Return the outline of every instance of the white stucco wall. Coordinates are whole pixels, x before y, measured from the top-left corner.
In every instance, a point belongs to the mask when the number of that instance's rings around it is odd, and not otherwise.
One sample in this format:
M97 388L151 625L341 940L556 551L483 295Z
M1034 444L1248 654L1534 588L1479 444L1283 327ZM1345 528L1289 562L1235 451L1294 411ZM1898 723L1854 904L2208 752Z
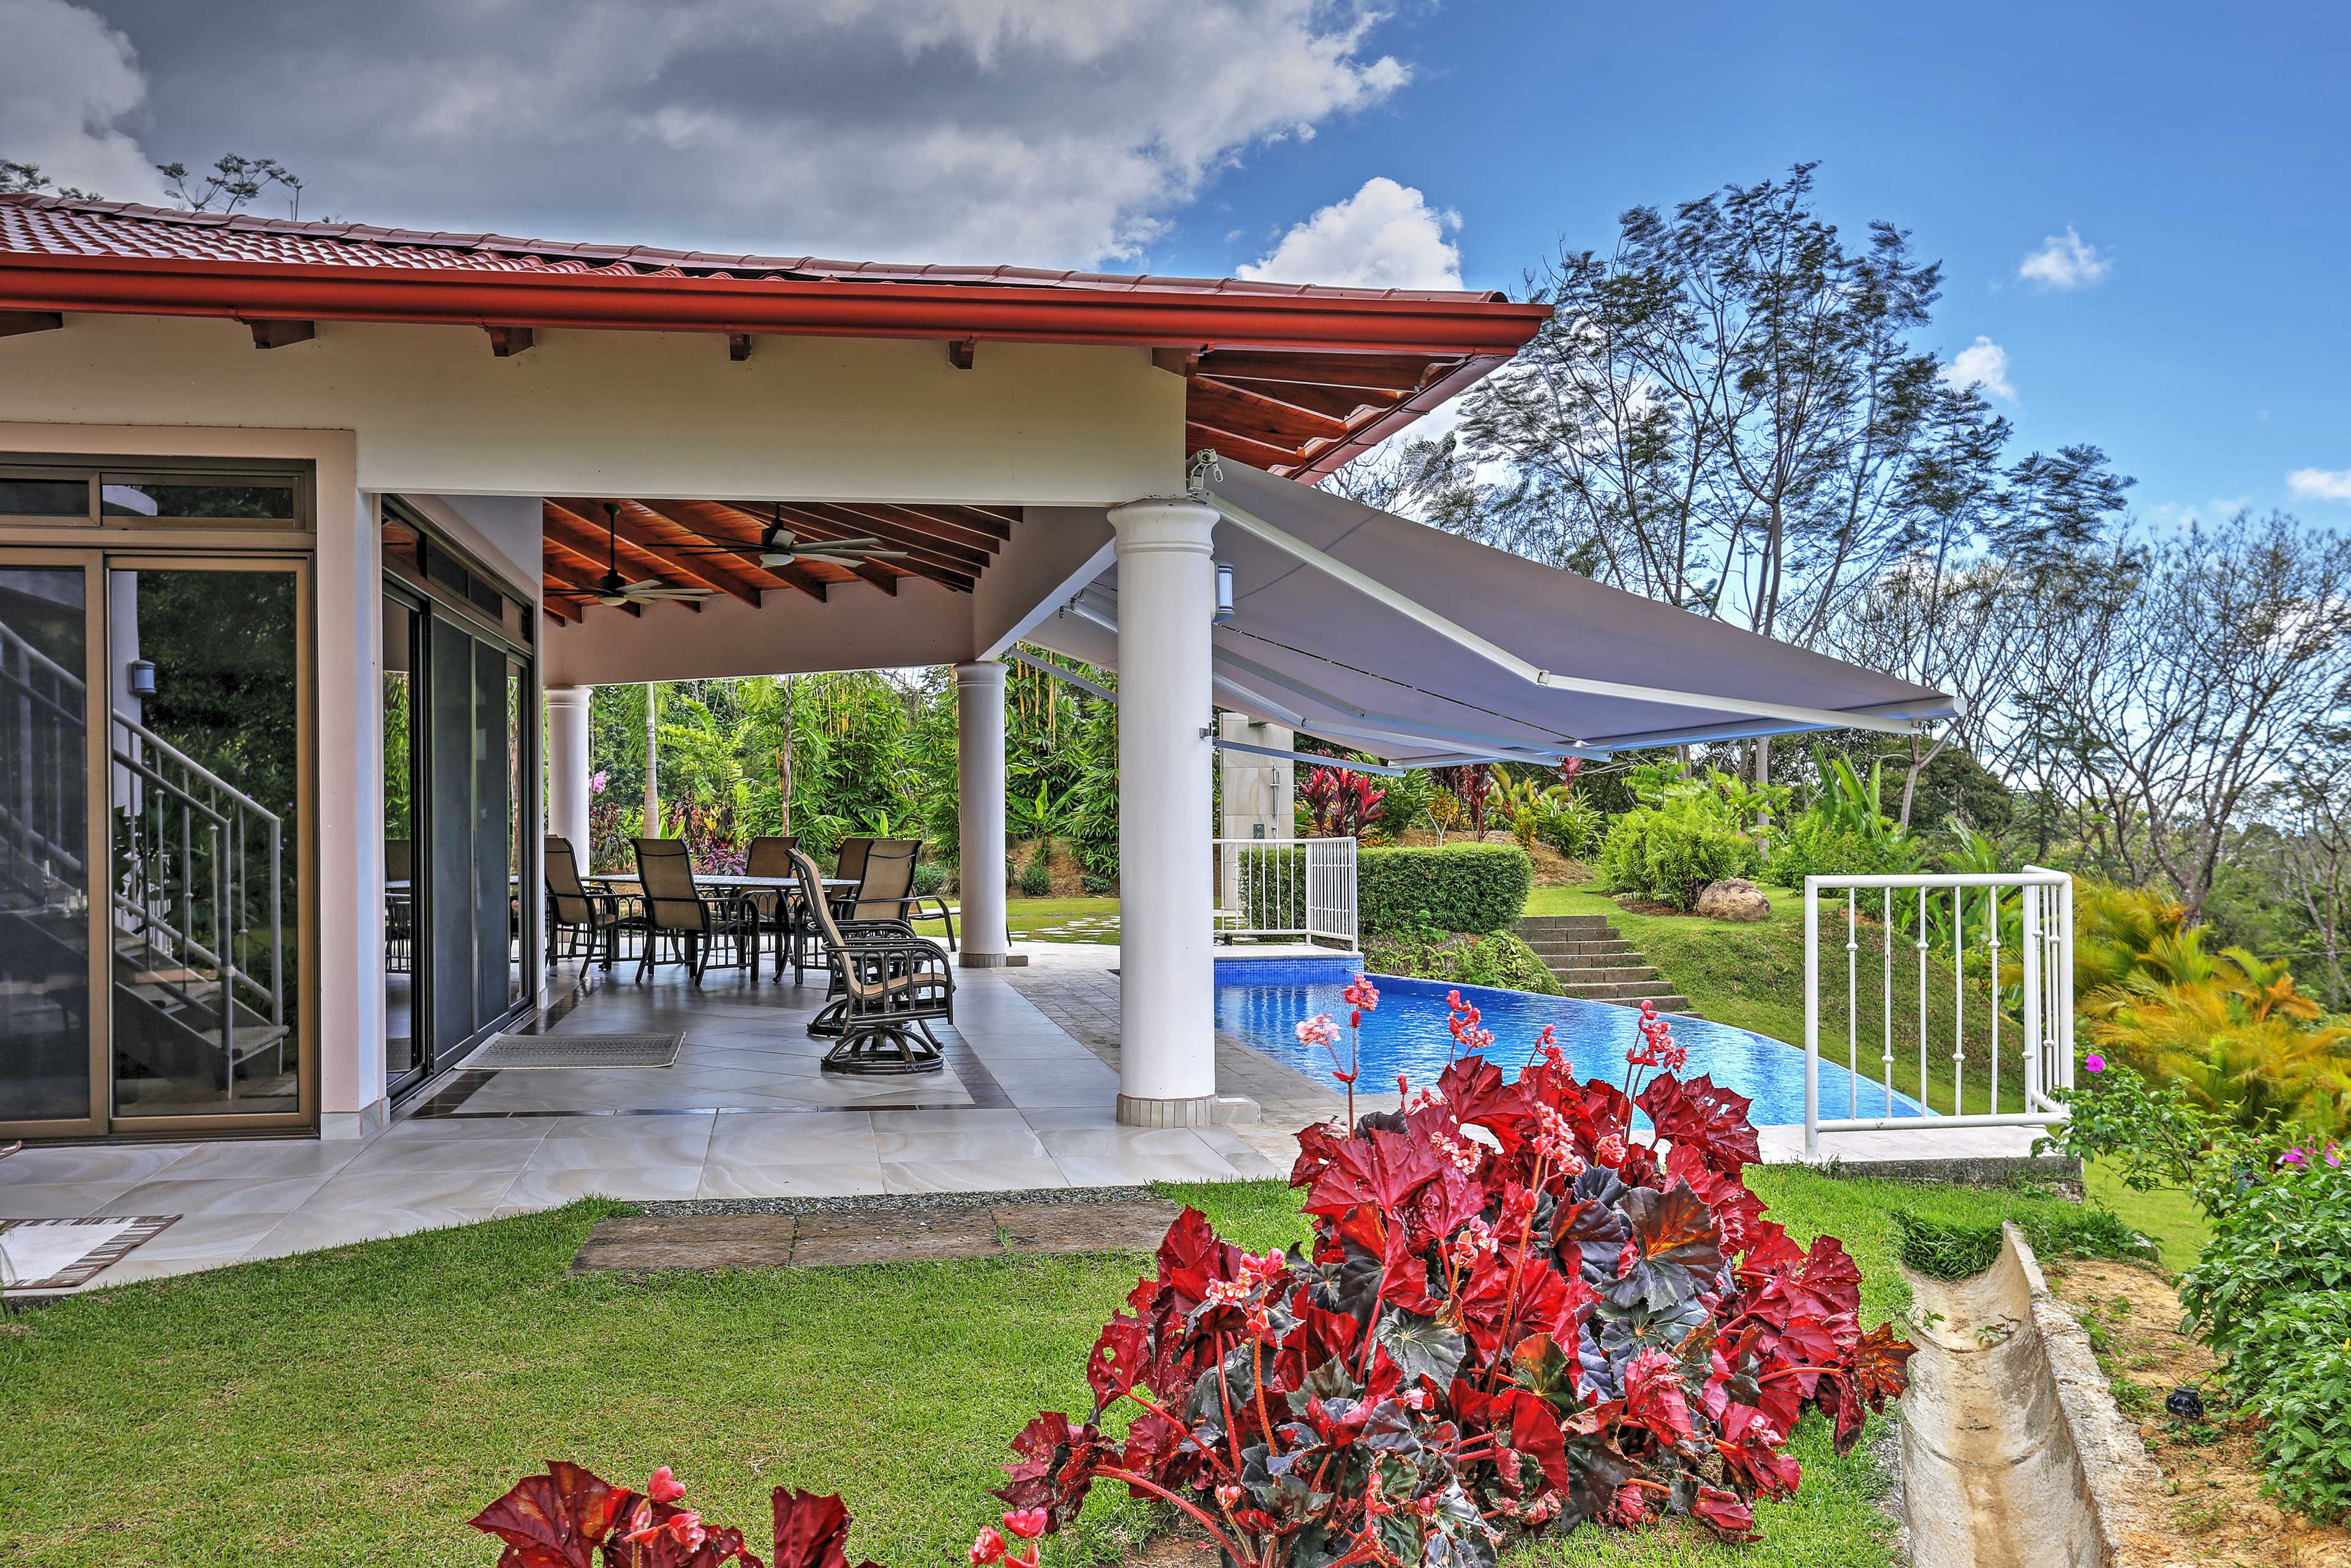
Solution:
M541 329L531 350L500 361L478 328L320 322L315 340L263 351L235 320L70 313L63 329L0 339L0 420L357 430L359 483L372 490L406 492L1106 506L1181 488L1184 385L1137 348L981 342L972 371L950 366L943 341L761 337L749 361L731 363L720 335Z

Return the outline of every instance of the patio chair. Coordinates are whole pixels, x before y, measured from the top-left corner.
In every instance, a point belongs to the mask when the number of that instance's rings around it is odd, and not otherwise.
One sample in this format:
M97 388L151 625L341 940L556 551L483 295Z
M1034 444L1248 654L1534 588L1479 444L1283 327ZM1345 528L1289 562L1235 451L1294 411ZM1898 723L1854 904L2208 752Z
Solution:
M903 920L837 920L824 897L821 875L812 859L794 853L811 925L824 950L831 978L831 998L808 1027L811 1037L839 1037L820 1065L826 1071L873 1074L932 1072L944 1067L940 1044L928 1028L932 1020L953 1021L954 970L945 948L918 936Z
M786 959L787 945L798 945L801 925L797 910L799 893L795 889L751 889L746 894L761 914L777 943L776 974L780 977ZM790 878L796 875L791 858L800 837L797 834L755 836L751 841L747 854L745 874L757 877Z
M385 881L409 883L408 888L386 890L385 916L386 970L393 974L412 971L414 932L414 896L412 840L402 838L385 841Z
M702 893L696 885L686 846L682 840L639 838L632 840L644 904L646 932L639 969L641 980L651 974L660 936L666 935L683 942L694 984L700 986L714 946L723 939L734 944L736 967L756 967L760 918L757 906L740 894L715 896Z
M575 851L567 837L548 834L544 842L544 862L548 897L548 961L557 958L559 940L564 944L566 956L577 956L584 935L587 958L597 961L601 948L601 967L608 971L613 967L622 931L644 929L644 918L636 900L626 900L610 891L588 888L580 876Z
M835 875L841 881L862 879L867 854L877 841L872 837L850 837L840 841Z
M904 839L876 839L868 851L860 887L852 894L837 894L833 900L837 915L857 919L895 918L910 922L935 918L945 923L950 952L957 946L952 911L940 894L919 895L913 889L914 874L921 861L922 841Z

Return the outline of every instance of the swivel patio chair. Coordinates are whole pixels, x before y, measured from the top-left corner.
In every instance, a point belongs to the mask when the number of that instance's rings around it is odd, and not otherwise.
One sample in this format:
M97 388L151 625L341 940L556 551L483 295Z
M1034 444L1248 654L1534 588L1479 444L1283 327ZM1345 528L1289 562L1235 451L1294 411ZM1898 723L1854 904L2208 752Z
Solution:
M919 894L914 889L914 873L921 862L922 841L906 839L877 839L867 852L861 884L855 893L835 895L836 913L856 919L894 918L910 922L935 918L945 923L950 952L957 946L952 910L939 894Z
M754 904L740 894L717 896L702 893L695 883L687 848L682 840L639 838L632 840L644 901L646 933L638 973L641 980L651 975L660 937L667 936L684 944L684 959L689 966L694 984L700 986L710 957L710 949L723 939L733 944L735 967L756 967L761 918Z
M837 920L823 895L821 876L812 859L795 854L803 894L816 936L822 944L831 980L831 998L808 1027L811 1037L839 1037L820 1065L824 1071L872 1074L902 1074L939 1071L944 1065L940 1044L928 1028L932 1020L953 1021L954 971L945 948L916 935L901 920Z
M611 891L587 887L580 873L574 848L566 837L548 834L544 842L543 855L548 897L548 961L557 959L560 942L564 956L580 956L584 938L585 956L609 971L614 965L622 931L643 931L646 924L638 899L625 899Z

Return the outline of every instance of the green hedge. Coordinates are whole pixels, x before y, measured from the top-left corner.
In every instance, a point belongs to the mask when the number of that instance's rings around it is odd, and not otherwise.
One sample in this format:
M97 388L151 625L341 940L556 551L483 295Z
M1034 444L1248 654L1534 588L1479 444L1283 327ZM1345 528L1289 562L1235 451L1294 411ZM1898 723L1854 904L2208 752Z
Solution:
M1492 933L1510 928L1521 915L1532 883L1532 861L1518 845L1464 844L1448 846L1371 848L1360 851L1358 879L1359 925L1365 934L1432 929L1448 932Z

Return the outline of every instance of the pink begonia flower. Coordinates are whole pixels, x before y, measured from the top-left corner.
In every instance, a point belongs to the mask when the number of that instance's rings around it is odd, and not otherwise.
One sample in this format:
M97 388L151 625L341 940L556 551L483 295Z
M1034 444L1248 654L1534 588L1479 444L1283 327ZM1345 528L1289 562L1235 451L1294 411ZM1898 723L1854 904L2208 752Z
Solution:
M2102 1056L2093 1053L2086 1056L2084 1064L2088 1071L2095 1073L2103 1071L2106 1064Z
M672 1468L664 1465L653 1471L648 1482L646 1493L653 1501L663 1504L674 1503L685 1495L685 1488L675 1479Z
M1007 1544L999 1531L991 1526L980 1529L967 1554L969 1561L977 1568L1002 1562L1006 1554Z
M1024 1540L1032 1540L1041 1537L1047 1530L1050 1521L1047 1511L1043 1509L1032 1508L1008 1512L1003 1515L1004 1527L1014 1535Z
M1302 1044L1327 1047L1335 1046L1339 1038L1338 1027L1330 1014L1322 1014L1301 1021L1296 1026L1295 1032L1298 1039Z

